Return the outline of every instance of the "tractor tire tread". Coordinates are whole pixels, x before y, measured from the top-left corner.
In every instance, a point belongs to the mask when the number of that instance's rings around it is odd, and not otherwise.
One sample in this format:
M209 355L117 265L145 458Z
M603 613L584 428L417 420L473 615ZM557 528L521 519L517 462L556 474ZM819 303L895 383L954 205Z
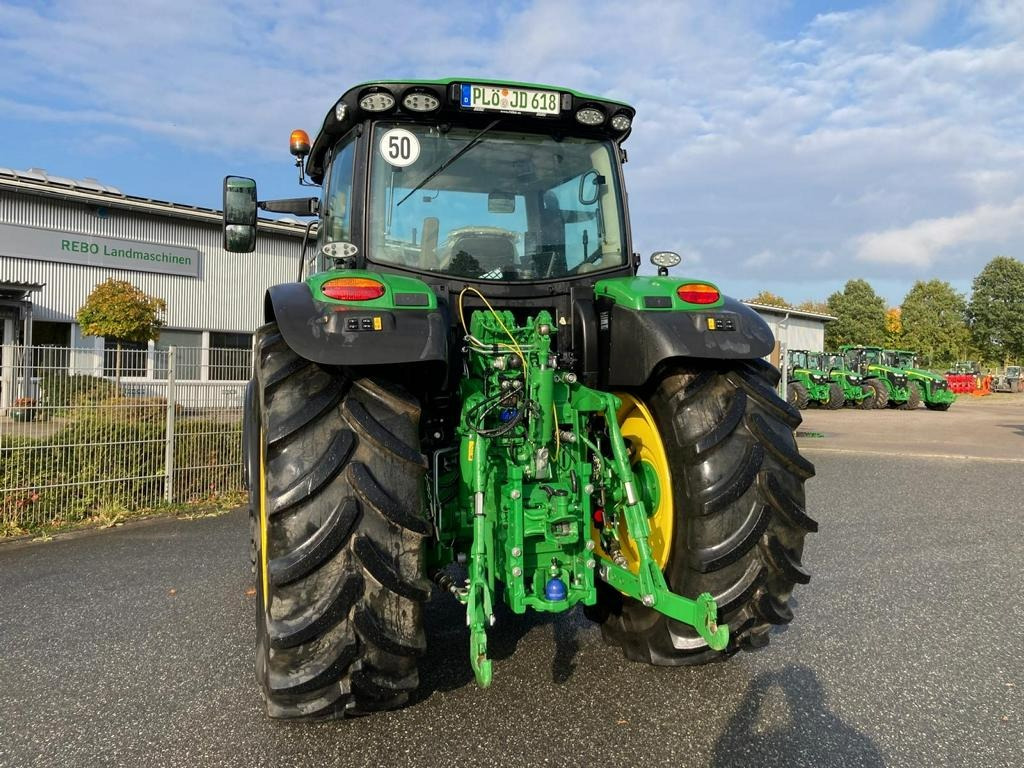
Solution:
M741 388L765 410L771 413L778 419L794 429L802 423L803 418L798 409L779 397L777 392L773 386L769 386L764 380L753 377L748 371L743 370L728 373L727 376L731 382Z
M359 506L353 499L345 499L336 504L323 524L313 535L286 555L270 560L268 564L270 582L276 586L283 586L309 574L331 557L348 537L359 516Z
M402 578L397 565L392 560L369 536L358 535L354 538L353 550L365 570L382 585L393 592L416 602L425 602L430 596L432 583L425 579L406 580Z
M751 510L746 520L738 529L727 538L711 547L689 551L692 566L701 572L706 573L720 569L735 562L742 557L761 536L768 527L771 517L771 511L768 505L757 503Z

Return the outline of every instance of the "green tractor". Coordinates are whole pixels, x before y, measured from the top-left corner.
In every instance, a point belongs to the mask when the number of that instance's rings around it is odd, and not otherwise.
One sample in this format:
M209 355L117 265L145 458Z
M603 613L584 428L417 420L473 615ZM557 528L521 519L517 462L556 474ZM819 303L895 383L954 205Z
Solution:
M807 408L811 402L829 409L838 409L843 407L845 400L842 386L831 378L821 367L822 362L820 353L812 353L807 350L790 350L788 354L787 379L787 397L789 404L801 410Z
M640 276L632 247L622 168L635 110L626 104L554 87L473 80L373 82L351 88L332 104L314 142L299 130L291 135L301 182L322 186L321 196L260 202L252 178L225 178L225 248L238 253L254 250L258 209L316 217L302 246L299 281L271 287L263 300L266 322L254 336L254 376L247 389L243 441L257 585L256 673L270 717L334 718L402 706L418 686L417 660L425 653L424 604L434 591L450 595L465 608L469 662L481 687L493 680L487 634L502 631L502 611L560 613L580 605L629 659L666 666L709 662L768 643L773 625L791 621L791 589L810 578L801 561L805 535L818 527L805 510L804 482L815 473L793 439L801 415L775 394L779 372L761 359L775 347L771 331L758 315L705 280L670 276L678 254L655 252L657 275Z
M846 362L847 368L861 376L865 384L873 388L875 392L875 408L892 407L907 410L916 409L920 404L921 395L917 385L908 381L907 374L900 369L887 364L884 351L881 347L858 345L842 345L839 350Z
M860 409L870 410L875 408L876 393L874 388L866 383L862 377L857 373L848 369L843 355L830 353L813 353L809 358L809 362L822 371L827 371L832 381L841 387L846 404L855 406Z
M953 375L972 375L977 376L981 374L980 364L976 361L956 361L947 372Z
M895 368L901 369L907 376L910 387L917 390L920 399L929 410L946 411L956 399L956 394L951 391L945 377L919 367L915 352L906 350L892 350L886 349L884 353L884 358L887 364Z

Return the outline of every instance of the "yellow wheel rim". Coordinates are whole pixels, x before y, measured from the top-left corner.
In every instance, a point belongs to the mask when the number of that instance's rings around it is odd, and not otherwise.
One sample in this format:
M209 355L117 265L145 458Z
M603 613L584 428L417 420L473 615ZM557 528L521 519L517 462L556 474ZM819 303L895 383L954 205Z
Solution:
M260 574L264 609L268 604L268 568L267 547L268 531L267 521L265 468L263 435L261 430L260 441L260 464L259 485L260 512L259 516L260 536Z
M674 516L672 490L668 459L653 416L642 401L628 393L616 393L622 402L617 414L620 430L624 438L630 445L630 459L639 492L647 507L650 531L649 544L654 558L660 568L664 569L671 551ZM618 526L619 538L630 571L637 572L639 557L634 543L630 537L624 515L620 515ZM607 557L600 545L599 531L592 530L598 550Z

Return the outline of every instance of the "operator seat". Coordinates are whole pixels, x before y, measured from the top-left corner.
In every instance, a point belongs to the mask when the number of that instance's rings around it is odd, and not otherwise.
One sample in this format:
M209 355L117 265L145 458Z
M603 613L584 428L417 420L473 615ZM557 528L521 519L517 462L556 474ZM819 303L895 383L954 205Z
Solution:
M451 252L466 259L472 259L472 263L479 266L479 274L487 273L497 269L507 270L516 265L517 255L515 244L506 236L481 233L472 233L459 237L452 243Z

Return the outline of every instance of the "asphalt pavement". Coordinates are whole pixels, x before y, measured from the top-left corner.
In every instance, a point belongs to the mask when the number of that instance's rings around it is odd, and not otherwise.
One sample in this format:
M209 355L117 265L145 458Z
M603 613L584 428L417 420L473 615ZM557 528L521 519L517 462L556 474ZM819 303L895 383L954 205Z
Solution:
M877 455L868 451L842 452L823 431L803 443L819 474L808 485L809 509L820 522L820 533L809 537L804 560L814 575L810 585L796 588L795 622L776 631L768 648L704 668L654 668L626 661L577 610L559 617L500 615L491 635L495 681L488 691L476 687L469 667L464 616L451 599L438 595L427 608L429 652L421 667L422 686L415 703L401 711L341 722L290 724L266 720L252 674L254 600L243 511L197 520L160 520L44 542L0 545L0 766L643 766L975 766L1016 768L1024 763L1024 537L1024 465L1000 460ZM1024 433L1008 436L1024 445Z

